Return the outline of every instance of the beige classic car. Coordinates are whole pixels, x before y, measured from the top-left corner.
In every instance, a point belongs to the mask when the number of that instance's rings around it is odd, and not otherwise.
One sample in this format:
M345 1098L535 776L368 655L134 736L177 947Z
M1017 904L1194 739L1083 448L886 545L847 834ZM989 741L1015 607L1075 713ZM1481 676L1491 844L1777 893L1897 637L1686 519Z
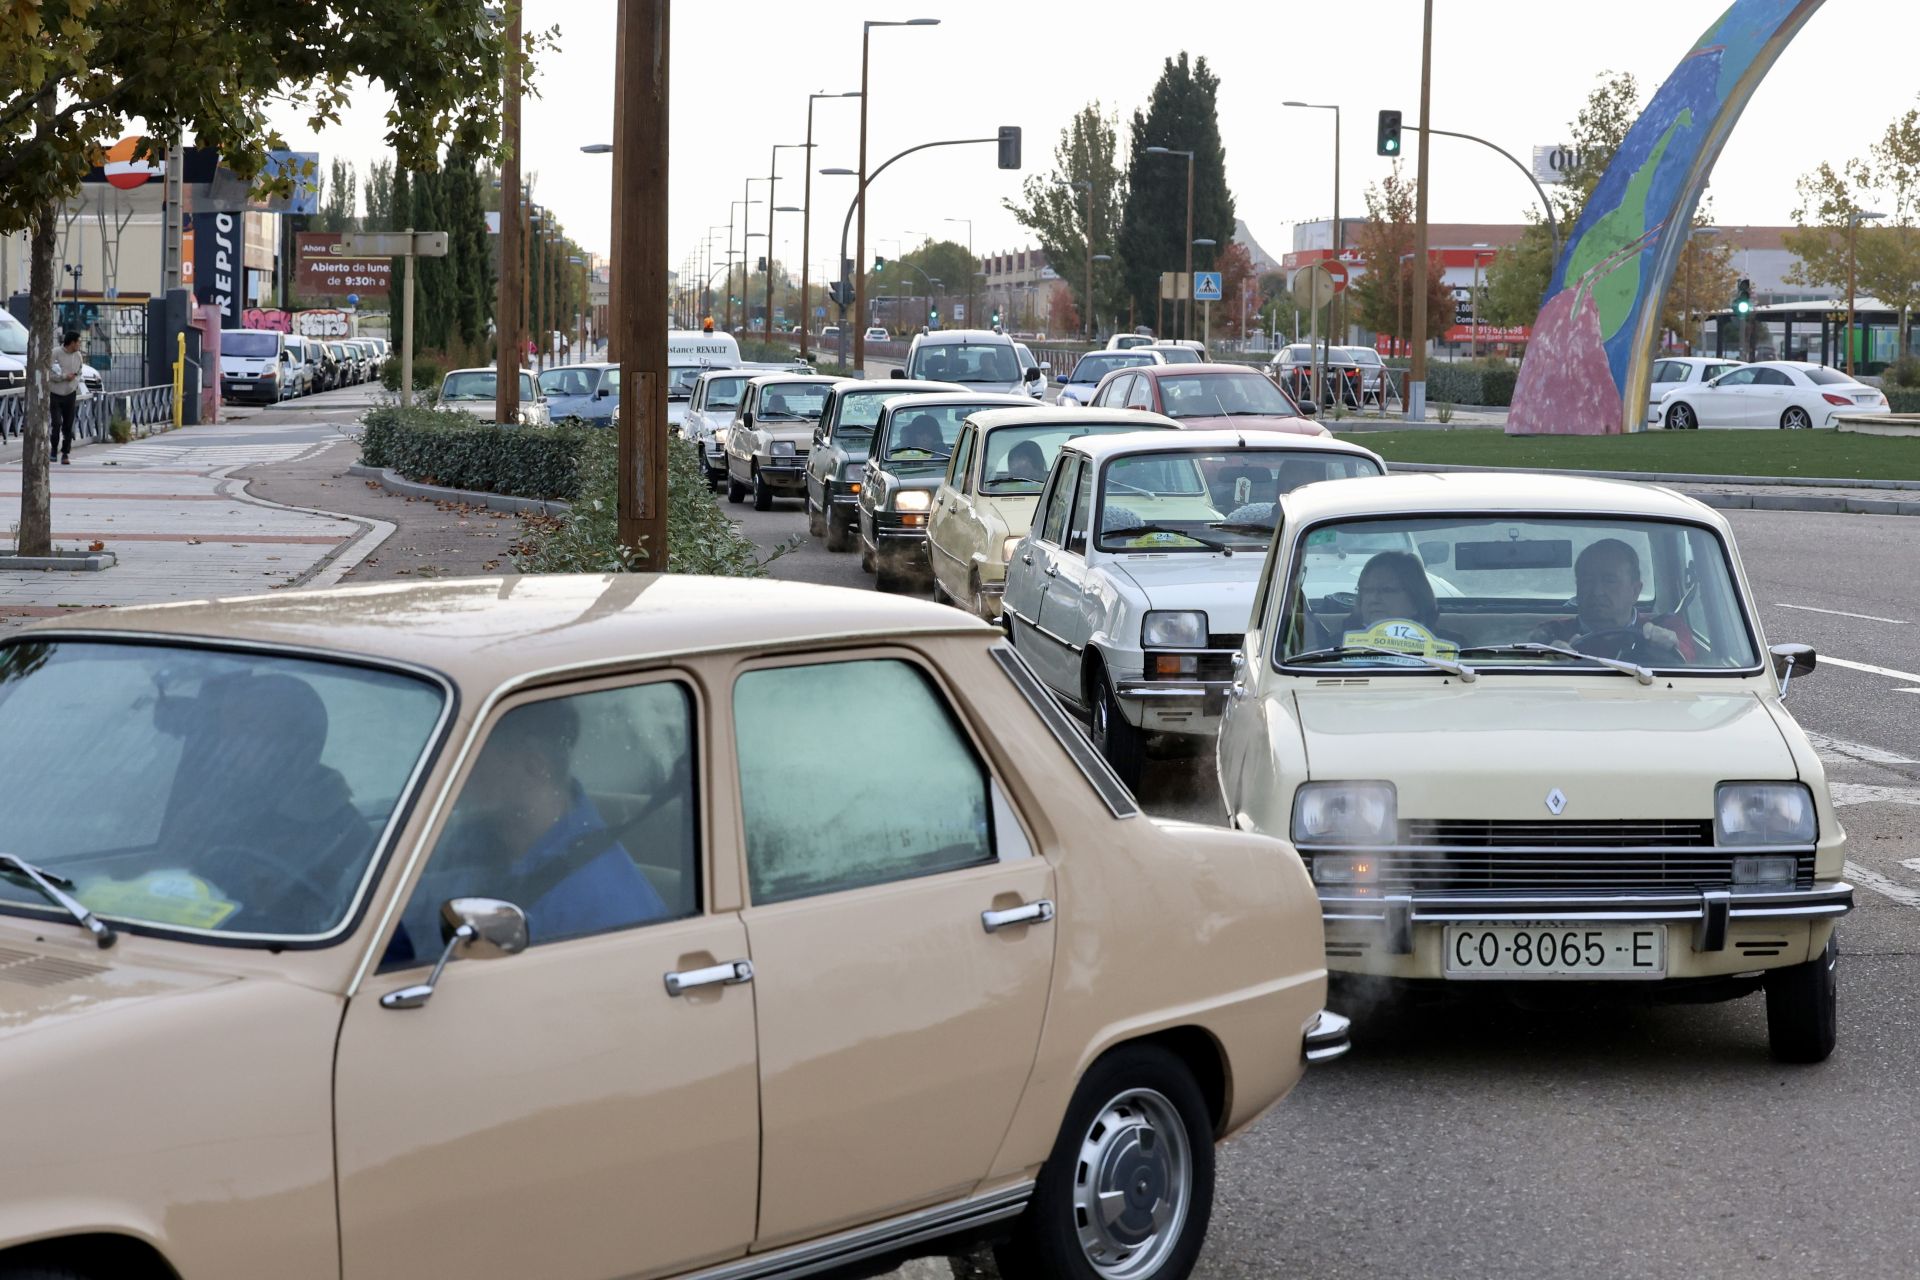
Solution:
M398 584L106 612L15 633L0 648L0 1066L9 1098L0 1175L0 1276L95 1280L759 1278L827 1274L997 1232L1006 1276L1186 1276L1210 1216L1215 1142L1245 1127L1345 1043L1345 1020L1324 1012L1323 929L1301 860L1280 840L1145 817L992 628L946 607L830 588L728 579L583 575ZM817 749L816 727L875 697L886 703L859 769Z
M1601 994L1721 1000L1765 989L1770 1049L1782 1061L1821 1061L1836 1043L1836 920L1852 908L1852 888L1842 878L1845 841L1819 758L1782 701L1789 680L1816 662L1804 645L1767 646L1726 521L1704 505L1656 486L1531 475L1444 475L1332 481L1284 497L1282 529L1263 575L1220 732L1217 776L1235 826L1291 837L1309 863L1325 913L1330 967L1398 982L1518 984L1537 1002L1559 982L1578 1000Z
M935 596L972 612L987 621L998 621L1008 561L1031 525L1034 509L1061 446L1074 437L1128 433L1153 428L1178 429L1179 424L1158 415L1124 411L1037 407L977 412L965 420L944 477L932 500L927 533Z
M806 498L806 459L830 389L843 379L819 375L769 374L748 380L732 421L722 434L728 500L738 505L751 495L755 510L769 511L774 497Z

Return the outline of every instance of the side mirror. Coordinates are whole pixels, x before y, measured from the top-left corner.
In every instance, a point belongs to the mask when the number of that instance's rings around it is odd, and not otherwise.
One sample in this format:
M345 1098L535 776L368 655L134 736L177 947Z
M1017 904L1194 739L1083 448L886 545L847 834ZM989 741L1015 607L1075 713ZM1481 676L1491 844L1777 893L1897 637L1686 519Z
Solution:
M392 991L381 997L382 1008L407 1009L422 1007L432 996L445 967L457 949L467 959L498 959L525 951L530 942L526 915L520 907L504 900L476 897L449 899L441 908L444 948L425 983Z
M890 377L894 379L906 379L906 374L904 369L896 368L890 371Z
M1029 366L1024 373L1024 380L1029 381L1034 381L1040 379L1042 375L1040 367L1036 366Z
M823 444L825 436L824 428L820 426L816 426L813 430L812 435L812 440L815 445Z
M596 390L595 399L605 399L610 398L612 393L610 388L602 387Z
M1811 673L1817 666L1817 652L1813 647L1802 644L1777 644L1770 647L1774 671L1780 682L1780 693L1784 698L1793 676Z
M1050 361L1042 361L1039 367L1043 373L1050 373L1052 370L1052 366Z
M1304 417L1316 417L1319 411L1317 406L1311 402L1303 401L1298 403L1298 410L1300 415Z

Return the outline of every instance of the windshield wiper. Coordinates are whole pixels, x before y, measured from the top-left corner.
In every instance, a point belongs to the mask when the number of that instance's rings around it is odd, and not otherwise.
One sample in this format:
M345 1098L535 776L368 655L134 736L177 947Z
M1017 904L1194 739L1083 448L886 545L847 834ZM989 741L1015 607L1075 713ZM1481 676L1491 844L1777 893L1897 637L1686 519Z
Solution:
M1145 533L1165 533L1185 538L1230 556L1234 553L1234 548L1229 544L1205 538L1190 531L1157 524L1144 524L1103 531L1101 539L1104 548L1108 538L1129 538ZM1152 548L1130 548L1112 548L1124 551L1136 551L1151 550Z
M101 949L111 947L117 936L114 930L91 911L63 890L73 888L72 882L64 877L43 870L12 854L0 853L0 874L10 875L29 883L49 901L62 908L80 925L92 934Z
M1358 654L1371 654L1414 659L1436 669L1455 675L1465 683L1471 683L1478 678L1477 670L1465 664L1425 654L1401 651L1384 646L1361 643L1333 647L1287 655L1282 660L1283 664L1310 663L1337 659Z
M1494 654L1505 653L1554 654L1595 663L1609 669L1634 676L1641 685L1652 685L1656 678L1649 668L1636 663L1584 653L1566 646L1539 642L1519 642L1507 644L1474 646L1461 651L1467 653Z

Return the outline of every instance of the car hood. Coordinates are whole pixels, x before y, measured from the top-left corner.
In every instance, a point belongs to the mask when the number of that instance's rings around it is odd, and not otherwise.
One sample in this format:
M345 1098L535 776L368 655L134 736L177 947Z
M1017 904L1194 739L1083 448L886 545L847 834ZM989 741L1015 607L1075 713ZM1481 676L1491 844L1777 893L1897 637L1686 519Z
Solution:
M1108 561L1114 571L1132 580L1147 597L1147 607L1156 610L1203 610L1207 615L1210 633L1243 633L1247 628L1253 597L1264 567L1265 556L1257 549L1228 556L1217 553L1186 552L1162 555L1125 555Z
M1216 429L1267 431L1315 437L1328 436L1331 432L1312 419L1288 415L1242 415L1226 416L1183 417L1179 420L1182 427L1189 430Z
M10 938L0 942L0 1040L86 1018L105 1016L159 999L188 995L237 981L236 974L177 969L113 958L113 952L18 942ZM63 923L47 928L67 928Z
M771 423L763 422L758 424L758 430L771 441L785 441L795 444L799 451L804 452L811 448L813 431L818 421L809 419L793 421L782 420Z
M978 504L978 509L984 520L989 534L1003 537L1009 534L1024 534L1030 529L1040 494L1031 495L983 496ZM990 547L989 552L998 550Z
M1713 814L1715 784L1728 780L1794 779L1799 774L1776 722L1754 691L1694 692L1638 684L1625 676L1483 675L1468 686L1438 675L1379 676L1329 670L1324 677L1299 682L1294 694L1312 779L1385 779L1397 785L1400 817L1504 820L1709 819ZM1563 815L1551 815L1545 799L1557 787L1567 800Z

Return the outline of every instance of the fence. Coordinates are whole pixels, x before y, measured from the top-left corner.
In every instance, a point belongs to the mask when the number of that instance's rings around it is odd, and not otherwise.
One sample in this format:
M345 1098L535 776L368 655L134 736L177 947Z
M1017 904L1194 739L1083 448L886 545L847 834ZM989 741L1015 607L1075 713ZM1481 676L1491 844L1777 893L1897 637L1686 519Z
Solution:
M76 411L75 433L78 438L96 440L109 439L111 422L118 416L129 421L136 439L171 429L173 417L173 388L170 383L94 394L81 400ZM25 390L18 388L0 391L0 439L21 437L25 420Z

